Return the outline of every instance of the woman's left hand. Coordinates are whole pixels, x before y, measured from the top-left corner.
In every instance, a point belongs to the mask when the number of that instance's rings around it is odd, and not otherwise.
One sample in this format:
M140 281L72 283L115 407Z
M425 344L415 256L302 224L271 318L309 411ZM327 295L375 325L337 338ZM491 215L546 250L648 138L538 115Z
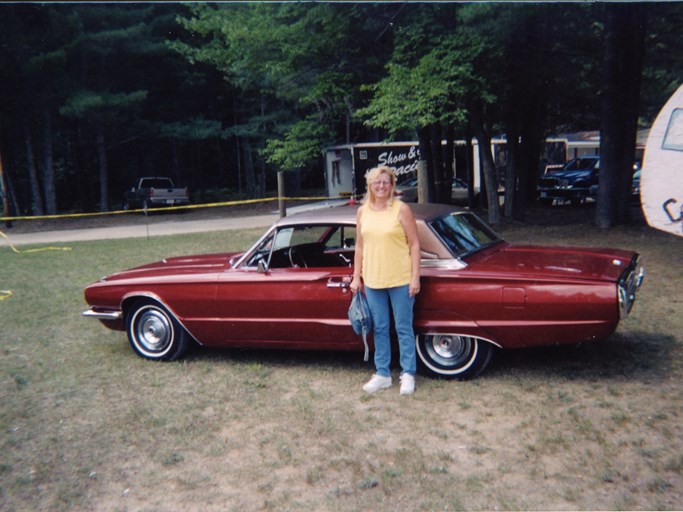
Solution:
M416 296L420 291L420 282L419 277L411 280L409 287L409 295L412 297Z

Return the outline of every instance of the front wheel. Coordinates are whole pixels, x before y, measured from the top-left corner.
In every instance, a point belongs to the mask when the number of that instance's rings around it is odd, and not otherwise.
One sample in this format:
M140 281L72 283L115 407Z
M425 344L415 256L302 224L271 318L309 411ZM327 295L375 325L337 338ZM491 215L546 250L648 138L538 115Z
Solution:
M135 352L143 358L162 361L170 361L178 359L184 355L189 345L189 335L176 319L163 307L152 301L141 301L135 304L127 316L127 332L130 344Z
M432 335L418 335L417 340L417 351L420 361L429 372L442 377L464 380L476 377L483 371L490 361L493 350L492 344L479 338L467 336L446 334L436 334Z

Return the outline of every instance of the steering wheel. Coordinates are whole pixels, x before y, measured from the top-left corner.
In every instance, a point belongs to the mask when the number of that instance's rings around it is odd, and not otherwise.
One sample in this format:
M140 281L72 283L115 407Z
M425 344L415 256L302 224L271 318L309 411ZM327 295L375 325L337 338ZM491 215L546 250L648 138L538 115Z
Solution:
M295 247L293 246L288 249L288 256L292 267L300 267L307 268L307 265L300 251Z

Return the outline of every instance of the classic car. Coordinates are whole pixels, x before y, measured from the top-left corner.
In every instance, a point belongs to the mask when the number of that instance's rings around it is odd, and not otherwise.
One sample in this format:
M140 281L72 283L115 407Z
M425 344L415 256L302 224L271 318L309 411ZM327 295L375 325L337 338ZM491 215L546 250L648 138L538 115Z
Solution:
M364 351L363 339L354 332L348 318L356 229L355 222L356 206L345 206L287 216L277 222L246 252L169 258L105 277L85 288L85 300L91 307L82 314L98 319L110 329L125 331L136 354L152 360L178 360L193 342L209 347L232 347ZM507 349L554 344L572 344L608 338L631 309L644 274L638 253L626 250L582 247L516 246L506 242L472 212L444 205L411 205L416 218L422 251L421 276L422 286L415 305L416 346L421 369L442 377L463 379L475 377L487 366L495 347Z

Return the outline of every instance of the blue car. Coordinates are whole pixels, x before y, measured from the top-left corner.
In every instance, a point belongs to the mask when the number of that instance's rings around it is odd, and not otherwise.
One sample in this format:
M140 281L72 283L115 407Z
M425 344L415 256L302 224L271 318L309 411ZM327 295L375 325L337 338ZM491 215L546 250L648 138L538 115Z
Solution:
M598 178L600 162L599 156L587 156L571 160L560 170L548 172L539 179L538 186L538 198L540 203L551 205L554 201L563 202L570 202L574 204L582 204L591 195L591 188L596 189L598 184Z

